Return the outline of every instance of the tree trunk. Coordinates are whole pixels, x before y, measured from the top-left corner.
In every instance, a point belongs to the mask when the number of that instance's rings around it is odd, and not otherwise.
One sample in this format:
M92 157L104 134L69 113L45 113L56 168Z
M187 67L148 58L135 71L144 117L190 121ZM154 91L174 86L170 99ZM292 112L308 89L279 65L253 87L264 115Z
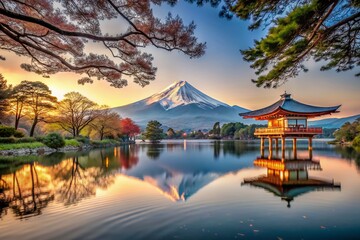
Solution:
M15 119L15 126L14 127L16 131L18 128L19 120L20 120L17 116Z
M33 137L35 129L36 126L38 122L37 123L37 118L35 118L32 125L29 136L32 137Z

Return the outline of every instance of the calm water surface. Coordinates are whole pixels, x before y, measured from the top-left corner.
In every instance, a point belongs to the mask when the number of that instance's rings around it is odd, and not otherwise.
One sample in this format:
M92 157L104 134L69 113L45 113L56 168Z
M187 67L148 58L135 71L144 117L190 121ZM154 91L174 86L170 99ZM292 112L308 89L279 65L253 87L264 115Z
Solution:
M74 153L59 153L41 157L33 157L34 163L8 167L2 163L0 171L0 239L191 239L357 239L360 235L360 155L351 149L340 149L319 141L315 142L312 160L306 149L307 142L300 142L297 153L296 160L289 146L285 153L285 161L278 160L283 155L275 150L270 158L267 151L262 158L260 154L259 143L195 141L173 141L155 145L144 144Z

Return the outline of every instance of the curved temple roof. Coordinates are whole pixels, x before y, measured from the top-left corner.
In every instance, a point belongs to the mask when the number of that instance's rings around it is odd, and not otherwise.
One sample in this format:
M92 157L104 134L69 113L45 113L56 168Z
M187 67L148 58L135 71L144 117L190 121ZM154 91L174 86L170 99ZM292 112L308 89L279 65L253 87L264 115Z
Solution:
M252 111L242 113L238 114L244 118L259 118L264 117L270 115L288 115L309 116L313 117L333 113L338 112L337 110L341 105L329 107L323 107L315 106L304 104L295 100L291 98L291 94L287 94L286 91L281 97L281 99L275 103L267 107L260 109Z

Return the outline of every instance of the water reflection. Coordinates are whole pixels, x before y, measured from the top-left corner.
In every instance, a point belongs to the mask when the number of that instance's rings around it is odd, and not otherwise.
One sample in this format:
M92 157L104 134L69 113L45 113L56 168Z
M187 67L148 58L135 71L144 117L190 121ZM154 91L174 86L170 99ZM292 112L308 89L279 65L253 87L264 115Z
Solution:
M80 203L83 199L96 196L97 190L105 190L114 184L118 176L126 177L140 181L144 185L153 187L165 197L175 202L186 202L207 186L216 181L229 175L237 175L240 170L249 169L254 166L267 168L266 175L252 177L244 179L243 184L263 188L273 193L290 204L297 196L313 191L340 190L340 184L322 179L311 177L311 171L322 171L320 162L306 158L288 159L284 161L275 157L254 159L260 149L258 143L249 143L229 141L201 141L194 143L189 141L155 144L141 144L83 152L69 153L57 153L46 156L36 157L33 163L14 167L0 169L0 217L5 216L10 210L18 218L40 215L50 202L54 201L67 206ZM343 157L357 160L353 152L339 152ZM290 151L287 158L293 155ZM332 176L324 176L326 180ZM243 178L238 178L239 184ZM335 153L332 149L331 154ZM301 156L301 147L299 149Z
M1 181L0 190L1 194L0 203L0 208L1 216L7 213L8 208L11 209L15 216L21 219L42 214L42 209L46 207L54 198L54 193L51 187L50 177L49 176L44 168L33 163L25 165L20 169L10 174L0 177Z
M359 171L360 169L360 149L357 149L357 150L352 147L345 146L343 147L337 146L335 149L336 152L341 154L341 157L350 161L350 162L354 160L357 167Z
M295 155L294 159L274 158L270 155L269 157L260 157L254 160L254 166L267 169L267 174L249 178L245 178L241 185L248 185L264 189L267 191L272 193L287 202L287 207L290 208L291 206L290 202L294 200L295 197L314 191L328 191L341 190L341 184L330 180L316 178L309 176L309 171L322 171L320 161L311 158L305 159L298 159L296 155Z

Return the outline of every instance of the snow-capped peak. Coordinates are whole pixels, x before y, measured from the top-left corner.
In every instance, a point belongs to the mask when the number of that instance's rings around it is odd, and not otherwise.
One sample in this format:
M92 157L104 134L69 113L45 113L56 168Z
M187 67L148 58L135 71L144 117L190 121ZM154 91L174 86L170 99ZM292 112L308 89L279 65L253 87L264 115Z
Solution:
M153 95L146 99L146 104L150 104L158 102L167 110L174 108L178 106L182 106L190 104L196 104L200 107L205 109L208 108L213 109L219 106L224 106L228 107L230 106L210 97L195 88L186 81L180 81L172 84L168 87L159 93Z

